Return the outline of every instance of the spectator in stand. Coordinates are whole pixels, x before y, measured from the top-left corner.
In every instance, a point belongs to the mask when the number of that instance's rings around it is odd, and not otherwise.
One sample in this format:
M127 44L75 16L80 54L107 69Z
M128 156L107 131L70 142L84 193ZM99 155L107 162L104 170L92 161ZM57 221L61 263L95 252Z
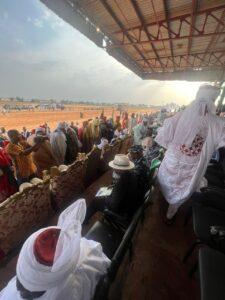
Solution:
M112 138L113 140L114 132L114 125L113 118L109 118L106 122L107 129L107 133L108 141L111 142Z
M106 117L102 117L101 119L100 117L100 122L99 126L100 136L101 138L104 137L108 139L108 129L107 124L105 118Z
M138 145L133 145L129 150L129 156L130 160L134 163L135 166L132 172L134 173L137 181L138 196L140 200L144 199L144 194L148 191L149 187L150 169L147 165L147 161L143 155L143 150L142 146Z
M82 147L82 151L85 153L89 153L91 150L93 146L93 139L91 127L90 121L92 120L87 120L89 121L84 122L83 133Z
M99 143L100 141L100 133L99 124L99 120L100 119L96 118L92 121L91 128L93 141L93 145L94 143L95 145Z
M153 139L153 143L152 141L151 147L145 147L147 146L143 143L142 142L142 146L144 150L144 152L143 153L145 158L147 162L147 164L150 168L153 159L157 158L160 154L160 147Z
M215 115L216 111L215 102L220 92L220 88L210 85L202 85L197 92L196 99L183 111L178 113L173 117L166 119L155 140L158 144L167 149L165 156L159 169L158 178L161 190L169 205L167 213L167 223L171 224L180 206L191 197L191 196L201 185L206 169L214 151L221 147L225 147L225 120Z
M137 181L134 173L130 171L134 169L134 163L130 161L128 157L122 154L119 154L115 156L114 160L109 163L109 165L113 170L113 182L111 187L111 192L109 196L98 196L92 201L87 209L87 215L86 213L85 223L98 211L103 212L106 208L129 219L131 218L137 209L140 203L140 199L138 197L138 190Z
M34 163L31 153L36 151L40 148L41 144L41 142L34 145L35 146L30 146L27 142L23 140L21 134L16 130L9 130L8 132L8 136L11 142L7 145L5 150L12 160L14 168L15 176L17 180L18 185L19 185L25 182L28 182L33 178L37 176L37 169Z
M78 128L78 138L81 143L83 143L83 135L84 127L87 126L87 121L84 121Z
M129 121L128 130L129 134L133 134L133 129L137 124L137 120L134 113L132 113L132 114Z
M70 164L74 162L76 159L77 155L79 151L80 146L81 146L76 133L74 129L72 127L68 126L66 126L66 134L65 132L66 138L67 147L66 151L65 162L66 164Z
M56 160L58 166L65 163L65 157L67 148L66 139L66 123L64 122L60 122L57 127L55 131L51 134L50 138L50 142L53 154Z
M12 168L11 161L2 148L0 148L0 203L2 202L12 195L18 191L18 186L13 173Z
M46 122L45 122L43 126L39 126L45 128L45 134L49 139L50 137L51 132L50 128Z
M127 129L128 127L129 119L128 118L128 114L129 113L125 112L123 117L122 124L122 129Z
M123 130L121 125L118 125L117 128L114 133L114 137L118 138L122 138L121 137L123 134Z
M72 120L70 127L76 132L76 133L78 137L78 126L74 124L74 123Z
M85 239L81 237L81 225L84 219L86 210L85 199L80 199L71 205L64 211L60 214L57 226L44 228L39 230L31 235L25 242L20 252L17 263L16 271L16 275L0 293L0 300L29 299L54 300L89 300L93 299L96 286L100 279L107 271L110 261L103 252L100 244L94 241Z
M23 127L22 132L23 133L21 133L23 138L26 140L27 140L28 136L29 138L30 132L25 128L27 127Z
M107 146L108 144L109 146L109 143L107 139L107 138L102 137L100 143L96 146L101 150Z
M32 153L33 160L37 168L37 173L38 177L42 178L43 174L41 173L45 170L50 170L50 168L57 165L56 159L54 157L51 147L51 145L46 135L45 128L41 127L40 127L36 129L36 133L35 134L30 136L27 141L28 142L30 146L34 146L37 143L41 142L40 145L39 149L35 152Z
M114 129L115 131L118 127L121 128L122 126L120 120L120 116L116 116L115 125L114 124Z
M148 130L148 120L149 122L148 118L144 117L142 122L134 127L133 129L134 135L134 144L136 145L140 145L142 144L142 140L147 136Z
M141 144L143 148L145 151L151 149L153 145L153 141L152 134L153 130L152 128L148 128L146 135L146 137L142 140L142 144Z

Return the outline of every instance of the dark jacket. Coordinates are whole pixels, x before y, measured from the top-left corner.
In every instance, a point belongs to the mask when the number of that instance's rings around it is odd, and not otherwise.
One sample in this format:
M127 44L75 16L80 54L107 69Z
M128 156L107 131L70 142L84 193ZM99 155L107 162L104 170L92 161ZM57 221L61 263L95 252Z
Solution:
M138 187L136 178L133 172L129 171L128 172L122 173L121 176L116 182L113 186L113 189L111 194L106 201L106 207L110 210L121 215L125 215L131 218L141 204L141 199L139 199L138 194Z

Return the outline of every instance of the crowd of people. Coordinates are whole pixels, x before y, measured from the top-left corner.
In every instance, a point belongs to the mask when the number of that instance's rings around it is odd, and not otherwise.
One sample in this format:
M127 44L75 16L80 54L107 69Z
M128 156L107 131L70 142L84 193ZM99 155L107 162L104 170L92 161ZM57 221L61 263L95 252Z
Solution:
M42 170L53 165L68 164L74 161L79 151L89 152L94 144L101 149L106 145L114 143L115 139L122 139L128 134L133 135L134 144L129 150L128 155L118 153L109 165L112 169L112 185L106 188L105 193L97 193L86 210L85 199L78 200L61 213L57 226L40 229L29 237L24 244L20 253L17 264L16 275L0 294L0 299L80 299L87 300L92 299L97 284L101 275L105 274L110 263L110 259L104 254L100 244L81 237L81 226L88 223L90 218L98 211L103 211L107 209L131 221L134 214L143 202L145 193L149 188L149 174L151 161L160 146L166 149L165 156L159 169L158 180L160 190L169 204L167 215L167 224L171 224L180 206L189 199L203 186L202 181L206 177L210 162L214 161L217 170L213 169L213 173L218 179L216 183L224 190L225 186L225 119L216 115L215 101L219 94L219 88L209 85L203 85L199 90L194 101L184 110L165 120L153 141L156 119L152 116L145 115L140 118L132 114L130 118L126 112L121 120L118 116L115 120L102 117L92 120L84 121L83 126L79 127L73 123L69 125L64 122L58 124L57 128L51 133L47 125L41 126L29 134L24 127L22 134L16 130L2 131L2 140L3 146L0 153L1 163L1 174L11 181L12 186L28 180L34 176L41 175ZM14 177L11 168L11 160L13 164L15 173ZM212 181L209 175L207 180Z
M115 119L105 117L104 114L96 118L83 121L81 126L77 123L73 122L69 123L64 122L60 122L52 132L47 123L41 125L35 129L29 130L24 126L21 132L15 129L11 129L7 131L3 126L0 130L0 203L17 191L20 185L37 177L42 178L44 169L48 171L54 166L67 165L72 163L76 160L78 153L89 153L94 146L102 149L109 145L113 145L117 139L123 139L130 134L134 136L134 145L143 145L144 153L150 165L151 156L150 153L154 147L152 137L153 127L153 117L149 115L133 114L130 117L126 111L121 116L117 116Z
M22 248L17 262L16 275L0 293L0 299L64 299L88 300L92 299L97 284L101 276L105 274L110 264L110 259L104 254L100 244L81 236L81 226L88 223L93 214L98 211L102 211L107 208L111 211L130 221L137 210L144 201L144 196L149 187L150 166L144 154L148 151L142 147L142 143L148 145L146 141L151 137L150 130L139 130L142 128L151 127L152 123L148 115L135 117L134 113L129 119L127 112L121 120L118 116L115 121L102 117L84 122L80 128L71 123L70 126L64 122L59 123L56 129L52 133L47 125L39 126L34 132L28 132L24 127L22 133L12 129L7 132L2 128L1 133L2 144L1 153L7 160L6 162L15 186L41 175L41 171L54 165L69 164L75 160L78 151L89 152L94 145L101 149L108 144L112 144L118 139L124 139L129 133L134 135L135 129L139 132L137 141L129 150L128 155L118 153L109 165L112 169L112 183L110 187L110 193L104 196L96 196L86 210L86 204L84 199L78 200L61 213L57 226L40 229L27 239ZM11 163L12 162L15 173L12 172ZM4 170L3 176L8 176Z

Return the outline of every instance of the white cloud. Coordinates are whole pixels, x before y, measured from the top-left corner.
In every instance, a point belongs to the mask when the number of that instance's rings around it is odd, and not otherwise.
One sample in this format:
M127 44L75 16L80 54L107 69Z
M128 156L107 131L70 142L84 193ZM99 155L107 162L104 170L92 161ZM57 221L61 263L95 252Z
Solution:
M37 18L33 20L34 27L35 26L39 28L42 28L43 26L43 21L44 20L40 19Z

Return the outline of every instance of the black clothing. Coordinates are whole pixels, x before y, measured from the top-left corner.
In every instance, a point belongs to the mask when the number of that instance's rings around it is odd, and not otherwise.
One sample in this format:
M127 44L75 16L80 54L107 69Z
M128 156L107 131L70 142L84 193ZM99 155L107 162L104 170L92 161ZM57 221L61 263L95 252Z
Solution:
M216 186L221 188L225 188L225 149L224 147L219 149L219 161L212 164L213 165L208 166L205 176L208 182L208 185L211 186Z
M149 187L149 177L150 169L148 168L146 159L143 156L138 159L134 161L135 167L132 171L134 174L136 178L137 182L138 193L140 198L142 197L142 199L147 191L148 191Z
M122 173L119 179L114 183L111 195L107 197L98 197L93 200L87 209L87 211L85 220L87 221L94 213L98 211L102 211L106 208L118 214L131 218L135 212L141 204L143 200L139 198L138 191L138 186L136 178L133 172L129 172Z

